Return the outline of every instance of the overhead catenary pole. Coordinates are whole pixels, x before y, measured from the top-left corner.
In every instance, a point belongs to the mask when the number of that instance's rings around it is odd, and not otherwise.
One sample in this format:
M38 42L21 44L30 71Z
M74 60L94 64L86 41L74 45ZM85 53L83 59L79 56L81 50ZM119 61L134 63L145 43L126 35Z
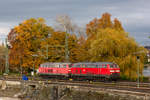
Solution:
M22 77L23 74L22 64L22 60L20 56L20 68L21 72L20 73Z
M62 16L58 16L56 20L57 23L62 27L64 32L65 32L65 57L64 62L69 62L69 52L68 41L68 37L69 37L68 33L70 33L72 29L71 21L69 17L70 16L63 15Z
M8 53L8 49L7 38L5 40L6 49L5 54L6 52L5 56L6 54L5 58L6 62L5 60L5 73L8 74L9 72L9 63L8 59L9 59Z
M69 62L69 58L68 49L68 34L66 32L65 41L65 61L68 62Z
M68 43L68 35L66 27L64 25L65 35L65 62L69 62L69 56Z
M48 49L49 45L47 43L46 48L46 58L48 61L48 52L49 50Z

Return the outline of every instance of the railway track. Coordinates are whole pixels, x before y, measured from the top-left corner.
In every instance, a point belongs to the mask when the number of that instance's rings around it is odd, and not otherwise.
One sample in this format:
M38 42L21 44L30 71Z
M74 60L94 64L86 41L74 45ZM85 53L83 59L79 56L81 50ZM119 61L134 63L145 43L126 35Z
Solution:
M29 82L34 83L44 83L46 85L54 84L61 85L78 86L81 87L88 87L98 89L102 88L107 89L123 90L136 92L141 93L150 93L150 83L140 83L140 87L138 89L137 87L137 83L135 82L124 82L120 81L116 82L100 82L84 81L76 81L66 80L50 79L42 79L38 77L29 77L30 82L29 80ZM21 78L22 77L0 77L0 80L15 81L22 81Z

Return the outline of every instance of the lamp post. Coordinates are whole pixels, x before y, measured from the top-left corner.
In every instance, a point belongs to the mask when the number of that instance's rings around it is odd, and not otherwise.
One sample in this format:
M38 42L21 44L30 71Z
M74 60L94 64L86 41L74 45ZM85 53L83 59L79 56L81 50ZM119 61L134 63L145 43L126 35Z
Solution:
M33 68L33 75L34 77L35 69L35 57L39 56L35 54L32 55L34 63Z
M138 55L142 53L147 53L143 50L141 51L135 52L132 54L137 55L137 88L141 87L140 86L140 78L139 80L140 76L140 57Z

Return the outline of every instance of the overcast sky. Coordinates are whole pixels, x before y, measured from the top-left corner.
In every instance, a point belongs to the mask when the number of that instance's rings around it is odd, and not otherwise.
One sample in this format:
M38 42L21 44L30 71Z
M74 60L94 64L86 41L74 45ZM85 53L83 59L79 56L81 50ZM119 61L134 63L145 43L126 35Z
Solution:
M112 15L112 19L116 17L117 18L122 22L123 26L127 32L129 32L131 36L135 38L137 42L143 45L149 45L150 41L150 39L147 37L150 36L150 19L149 21L150 15L150 0L0 0L0 39L3 35L7 35L11 28L12 28L20 23L24 20L34 17L34 18L43 17L48 25L54 25L54 21L57 15L67 14L74 20L72 21L80 26L86 27L84 26L95 17L100 18L103 12L108 12Z

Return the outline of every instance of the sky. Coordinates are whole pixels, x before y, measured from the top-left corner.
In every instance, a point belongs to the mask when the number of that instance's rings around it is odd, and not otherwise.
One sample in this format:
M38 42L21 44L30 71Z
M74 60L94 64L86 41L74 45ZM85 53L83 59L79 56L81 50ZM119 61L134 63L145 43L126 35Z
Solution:
M55 24L55 20L56 16L63 15L67 15L71 17L73 21L73 22L82 27L86 27L84 26L95 17L100 18L103 13L107 12L111 14L112 16L112 21L114 18L118 18L121 22L124 28L139 44L144 45L150 45L150 39L148 38L150 35L150 0L0 0L0 40L4 39L11 29L16 26L23 21L32 17L33 18L43 17L46 21L47 24L52 26Z

